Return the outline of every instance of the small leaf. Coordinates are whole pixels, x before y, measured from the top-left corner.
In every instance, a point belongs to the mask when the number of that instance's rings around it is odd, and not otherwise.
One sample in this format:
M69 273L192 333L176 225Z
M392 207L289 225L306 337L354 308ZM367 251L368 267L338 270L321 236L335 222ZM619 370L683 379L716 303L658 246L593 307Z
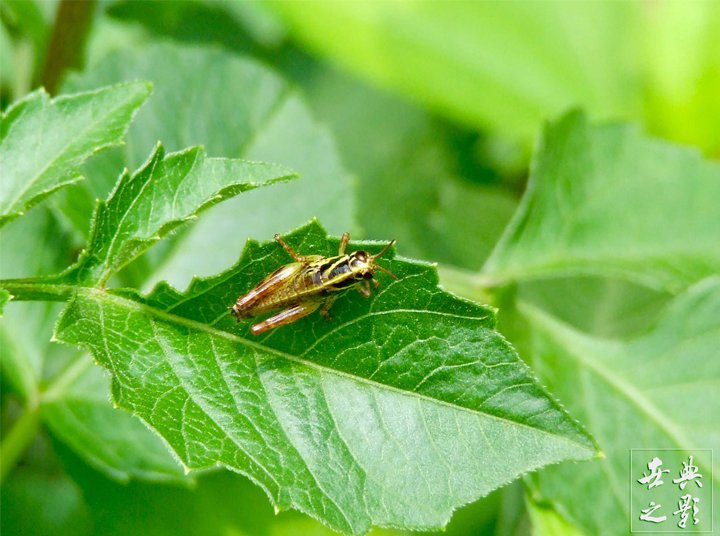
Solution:
M720 272L720 231L717 202L720 197L720 164L704 160L697 151L648 138L635 128L621 125L589 126L581 113L570 113L547 126L536 154L527 191L519 209L484 269L489 276L501 279L524 279L583 273L625 278L655 288L677 291L709 275Z
M166 155L162 146L158 145L148 161L133 175L125 171L107 201L98 203L93 220L89 244L72 271L84 283L103 283L113 274L181 224L196 217L198 213L219 202L244 191L296 177L291 171L278 165L219 158L206 158L203 150L198 147Z
M51 100L44 90L38 90L11 106L2 116L0 127L0 159L2 163L2 179L0 183L0 226L19 216L56 190L82 179L78 167L92 154L104 148L120 143L135 112L150 94L150 84L137 82L117 85L83 93L58 97Z
M180 237L169 255L140 259L150 265L139 267L144 278L135 278L134 283L158 282L164 279L184 288L194 275L210 276L233 264L248 235L269 240L275 233L299 227L312 216L321 217L331 231L337 234L354 229L355 202L352 178L342 163L327 128L314 118L304 99L295 88L265 64L219 48L162 43L130 48L108 55L85 73L69 76L65 88L73 91L128 79L147 79L153 82L153 97L139 113L127 135L127 144L112 154L106 153L89 163L95 171L92 187L104 182L108 187L102 195L86 196L104 198L114 182L118 160L132 170L140 166L159 139L170 152L201 144L209 154L267 162L280 162L298 172L303 180L285 183L272 189L257 189L212 208ZM89 180L80 187L91 186ZM108 163L111 156L119 157Z
M682 449L693 455L707 484L720 491L720 468L716 459L712 471L709 453L692 449L720 449L717 420L720 410L720 361L716 358L720 343L720 278L714 277L697 284L670 304L653 330L626 343L586 336L537 309L526 306L522 309L532 325L533 365L541 377L590 428L608 458L597 463L546 468L529 479L541 498L553 505L589 534L605 533L617 534L626 533L631 513L628 491L631 482L629 453L632 448ZM640 494L637 504L648 499L645 489L638 485L632 492Z
M265 274L290 260L275 242L260 246L250 242L236 267L213 278L196 280L183 295L163 284L146 298L91 289L80 289L60 318L55 337L88 348L113 374L112 391L117 404L137 414L158 431L190 469L199 469L220 464L246 474L265 489L279 509L296 508L343 532L365 534L373 524L409 528L439 528L447 523L453 510L532 469L562 460L591 458L597 450L591 438L539 385L508 343L495 330L492 310L454 297L439 289L434 267L386 258L385 263L400 279L395 283L381 276L383 286L370 301L353 292L338 299L330 323L317 314L254 339L247 331L251 320L236 325L227 308ZM334 254L338 245L315 223L285 238L302 253ZM368 250L377 251L380 246L367 243Z

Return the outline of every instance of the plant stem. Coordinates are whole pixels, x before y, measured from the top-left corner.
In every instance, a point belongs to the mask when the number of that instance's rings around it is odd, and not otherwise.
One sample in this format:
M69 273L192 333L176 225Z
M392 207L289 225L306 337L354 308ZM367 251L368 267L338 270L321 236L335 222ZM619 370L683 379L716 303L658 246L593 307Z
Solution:
M478 273L447 266L441 264L438 269L441 284L448 290L464 297L483 303L493 305L495 301L495 289L503 283Z
M20 457L26 450L35 437L39 426L39 410L38 406L32 406L25 411L15 423L0 445L0 485L15 465Z
M0 287L8 291L16 301L66 301L71 295L75 286L64 284L55 284L46 280L28 278L26 279L10 279L0 280Z
M92 21L97 2L96 0L61 0L58 5L55 23L48 48L45 65L42 75L42 83L51 94L55 94L64 73L70 68L78 68L82 66L85 45Z

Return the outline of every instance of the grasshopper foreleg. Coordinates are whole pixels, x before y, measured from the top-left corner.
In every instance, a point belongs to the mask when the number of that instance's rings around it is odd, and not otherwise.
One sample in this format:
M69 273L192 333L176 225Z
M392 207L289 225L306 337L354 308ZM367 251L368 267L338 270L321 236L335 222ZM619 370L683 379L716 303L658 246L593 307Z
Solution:
M332 319L331 314L330 316L329 311L335 301L337 297L335 296L329 296L322 307L319 312L325 319L330 320Z
M357 288L358 292L366 298L369 298L372 294L372 293L369 281L364 281L360 283L359 283L356 288Z

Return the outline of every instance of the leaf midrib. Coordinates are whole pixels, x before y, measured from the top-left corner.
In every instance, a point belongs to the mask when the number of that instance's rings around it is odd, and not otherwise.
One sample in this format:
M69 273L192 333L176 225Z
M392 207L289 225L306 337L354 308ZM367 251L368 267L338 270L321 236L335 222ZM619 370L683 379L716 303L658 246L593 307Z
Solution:
M149 172L148 176L137 195L135 195L130 204L126 209L119 222L114 226L116 230L107 248L101 263L105 268L99 278L99 282L104 282L109 275L112 269L109 261L113 255L113 249L117 240L123 231L123 225L133 209L142 197L146 189L152 182L152 178L161 159L157 158L152 163L152 168ZM105 210L109 212L112 208L108 206L109 202L105 206ZM90 248L93 247L91 243Z
M481 415L505 423L545 434L557 440L561 440L587 451L595 453L588 446L565 436L552 433L548 431L492 414L457 405L419 393L403 390L394 386L374 381L339 370L327 367L314 362L305 360L277 349L271 348L227 332L213 328L205 324L196 321L170 314L147 305L117 296L96 288L82 288L77 292L100 296L100 298L151 316L176 324L229 340L252 348L262 353L271 354L297 364L314 369L322 373L332 374L377 388L395 392L401 395L409 396L453 409L467 412L473 415ZM452 313L439 313L435 311L409 310L401 310L406 312L455 317ZM386 311L386 315L397 311Z

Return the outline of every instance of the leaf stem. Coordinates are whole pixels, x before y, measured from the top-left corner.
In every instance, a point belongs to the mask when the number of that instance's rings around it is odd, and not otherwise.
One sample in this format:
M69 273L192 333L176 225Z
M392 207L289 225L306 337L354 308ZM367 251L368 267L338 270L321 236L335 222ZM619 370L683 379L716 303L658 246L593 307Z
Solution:
M22 278L20 279L0 279L0 287L6 290L12 295L12 299L18 301L66 301L77 286L65 284L57 284L48 279L38 278Z
M444 265L440 265L438 268L441 284L447 289L459 295L481 303L492 304L495 302L495 289L504 283L500 280L486 276L482 274Z
M7 475L16 464L21 455L24 453L37 434L39 423L39 407L36 405L28 408L14 424L0 445L0 483L1 485Z

